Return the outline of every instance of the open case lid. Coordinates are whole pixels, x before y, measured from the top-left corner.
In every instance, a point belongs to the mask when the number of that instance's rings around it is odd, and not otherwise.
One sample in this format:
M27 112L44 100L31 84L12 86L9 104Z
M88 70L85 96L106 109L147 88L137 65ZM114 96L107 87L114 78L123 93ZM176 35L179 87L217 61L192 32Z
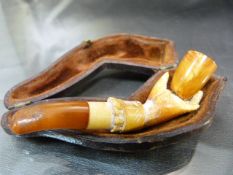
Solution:
M8 109L15 108L51 97L57 94L61 93L90 75L102 69L107 66L119 68L130 69L131 66L139 72L147 73L150 70L158 70L171 67L174 67L177 59L174 43L169 40L155 38L138 35L124 34L118 34L105 37L92 41L86 41L65 54L53 64L37 75L18 84L7 92L4 101L5 105Z

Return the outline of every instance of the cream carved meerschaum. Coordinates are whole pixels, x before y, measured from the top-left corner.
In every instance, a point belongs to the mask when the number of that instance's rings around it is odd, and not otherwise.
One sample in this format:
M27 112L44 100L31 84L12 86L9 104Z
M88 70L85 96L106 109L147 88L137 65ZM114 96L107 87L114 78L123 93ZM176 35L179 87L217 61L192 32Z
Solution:
M146 126L150 126L161 122L166 121L179 115L192 111L199 109L199 103L203 95L203 91L198 91L192 98L191 100L184 100L179 97L172 92L167 87L169 77L169 73L167 72L162 75L162 76L157 82L152 89L148 98L144 104L138 101L126 101L119 99L111 97L108 98L107 102L88 102L90 110L89 121L87 129L108 129L112 132L123 132L135 130L142 128Z

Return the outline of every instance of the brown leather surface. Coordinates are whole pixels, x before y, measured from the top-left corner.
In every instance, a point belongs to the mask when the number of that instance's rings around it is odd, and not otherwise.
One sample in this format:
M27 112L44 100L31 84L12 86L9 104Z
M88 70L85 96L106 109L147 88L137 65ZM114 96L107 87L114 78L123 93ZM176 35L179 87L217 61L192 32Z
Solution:
M18 103L29 101L37 101L56 93L76 82L85 75L86 72L90 71L98 64L104 62L121 62L131 64L139 64L142 66L159 67L174 64L176 60L176 54L173 42L169 40L166 40L143 36L124 34L119 34L117 35L109 36L93 41L88 41L84 42L80 45L64 55L56 62L44 71L36 76L17 85L9 91L5 97L5 104L7 107L11 107ZM38 97L38 100L34 99Z

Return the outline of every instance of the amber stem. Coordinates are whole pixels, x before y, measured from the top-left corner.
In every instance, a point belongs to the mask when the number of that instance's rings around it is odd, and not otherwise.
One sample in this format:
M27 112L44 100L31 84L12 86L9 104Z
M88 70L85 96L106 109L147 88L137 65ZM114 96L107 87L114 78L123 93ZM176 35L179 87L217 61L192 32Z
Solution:
M30 133L44 130L63 129L86 129L88 124L89 114L89 107L87 102L76 101L64 102L54 102L42 104L38 104L20 109L12 114L11 119L9 126L12 131L16 134L26 134Z

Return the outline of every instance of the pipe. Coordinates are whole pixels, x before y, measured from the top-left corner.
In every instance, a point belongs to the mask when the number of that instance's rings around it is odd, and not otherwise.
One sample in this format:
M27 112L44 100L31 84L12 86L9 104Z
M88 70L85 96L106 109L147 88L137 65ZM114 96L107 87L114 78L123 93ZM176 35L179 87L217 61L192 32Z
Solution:
M207 81L202 81L209 78L215 70L217 66L210 66L211 71L205 72L203 64L199 64L199 54L194 54L193 62L200 66L193 66L188 69L186 68L187 64L180 64L175 73L173 80L173 85L175 85L179 79L178 75L182 78L185 74L192 75L198 69L202 69L195 74L195 80L201 79L194 82L196 83L202 84L197 86L195 93L190 100L184 100L167 88L169 77L169 72L164 73L155 84L150 93L147 100L144 104L138 101L127 101L111 97L110 96L106 102L88 102L76 101L54 102L36 104L19 109L12 114L10 121L9 127L15 135L28 134L34 132L45 130L62 129L72 129L81 130L85 129L90 130L107 130L113 132L124 132L136 130L149 126L161 123L183 114L199 109L199 104L203 96L203 92L200 90ZM191 56L188 53L189 57L185 56L181 62L185 62ZM184 76L183 82L185 81L185 77L189 80L190 76ZM213 61L210 65L216 64ZM197 51L189 51L189 53L195 52ZM188 86L193 86L189 82ZM176 74L178 70L180 74ZM187 86L185 83L183 87Z

